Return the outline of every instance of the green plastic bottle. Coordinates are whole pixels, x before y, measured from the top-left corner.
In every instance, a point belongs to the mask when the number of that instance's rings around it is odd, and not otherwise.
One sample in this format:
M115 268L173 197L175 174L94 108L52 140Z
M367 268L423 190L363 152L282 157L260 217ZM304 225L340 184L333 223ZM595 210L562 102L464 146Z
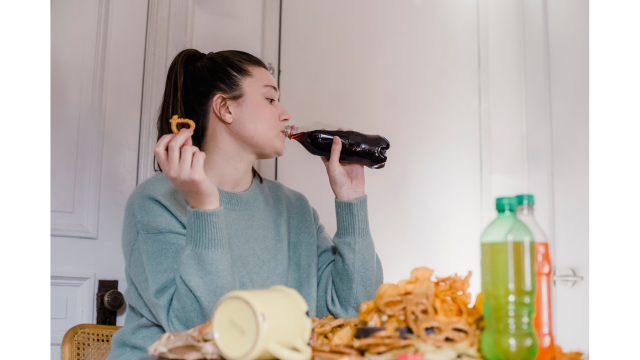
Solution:
M481 339L481 350L487 360L525 360L534 359L537 351L537 340L533 324L536 281L535 245L533 235L524 223L516 217L517 199L510 197L496 199L497 218L486 228L481 237L482 257L482 282L483 308L486 326Z

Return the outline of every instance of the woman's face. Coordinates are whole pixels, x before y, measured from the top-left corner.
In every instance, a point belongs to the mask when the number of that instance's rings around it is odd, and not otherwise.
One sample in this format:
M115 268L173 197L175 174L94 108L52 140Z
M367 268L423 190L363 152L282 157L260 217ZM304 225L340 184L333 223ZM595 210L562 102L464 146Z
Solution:
M243 98L230 103L229 107L234 117L230 129L234 136L244 144L248 150L256 154L258 159L267 159L284 155L286 137L284 131L286 122L290 120L290 115L279 102L279 94L276 82L272 75L263 68L254 67L250 69L253 76L243 79Z

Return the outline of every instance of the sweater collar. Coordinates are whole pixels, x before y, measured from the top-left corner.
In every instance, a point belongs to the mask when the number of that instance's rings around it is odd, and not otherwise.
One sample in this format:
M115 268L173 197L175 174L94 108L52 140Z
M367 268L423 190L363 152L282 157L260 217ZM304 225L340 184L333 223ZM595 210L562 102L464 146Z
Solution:
M258 177L254 177L250 188L242 192L230 192L219 189L220 201L221 206L230 210L248 210L252 208L258 200L260 184Z

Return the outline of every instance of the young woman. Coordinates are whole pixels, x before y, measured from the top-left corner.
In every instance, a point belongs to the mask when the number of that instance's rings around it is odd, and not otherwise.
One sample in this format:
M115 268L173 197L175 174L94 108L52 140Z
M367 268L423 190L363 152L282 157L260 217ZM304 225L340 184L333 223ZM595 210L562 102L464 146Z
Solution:
M128 306L124 327L114 335L109 359L139 359L147 356L147 348L165 332L183 331L209 320L217 300L231 290L265 288L278 284L296 289L308 303L310 316L356 317L361 302L372 299L383 278L382 270L369 229L363 167L359 165L343 165L338 162L341 146L339 139L334 137L330 159L323 159L335 198L337 231L332 240L305 196L278 183L263 179L252 166L255 160L283 156L285 149L284 127L291 117L279 102L277 84L261 60L242 51L225 51L205 54L190 48L178 54L170 66L158 122L158 139L154 152L160 172L137 187L127 203L123 235L123 250L126 262L127 288L125 294ZM195 130L181 129L178 135L172 133L169 119L174 115L196 122Z

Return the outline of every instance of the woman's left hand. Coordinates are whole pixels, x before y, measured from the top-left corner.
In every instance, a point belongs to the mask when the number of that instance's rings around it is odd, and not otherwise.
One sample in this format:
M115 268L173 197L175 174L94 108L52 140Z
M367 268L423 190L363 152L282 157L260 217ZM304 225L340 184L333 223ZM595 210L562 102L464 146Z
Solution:
M357 198L365 195L364 187L365 189L364 166L356 164L340 164L339 160L342 144L340 137L334 136L329 161L324 157L321 158L327 170L328 175L331 187L337 199L343 201L351 201Z

